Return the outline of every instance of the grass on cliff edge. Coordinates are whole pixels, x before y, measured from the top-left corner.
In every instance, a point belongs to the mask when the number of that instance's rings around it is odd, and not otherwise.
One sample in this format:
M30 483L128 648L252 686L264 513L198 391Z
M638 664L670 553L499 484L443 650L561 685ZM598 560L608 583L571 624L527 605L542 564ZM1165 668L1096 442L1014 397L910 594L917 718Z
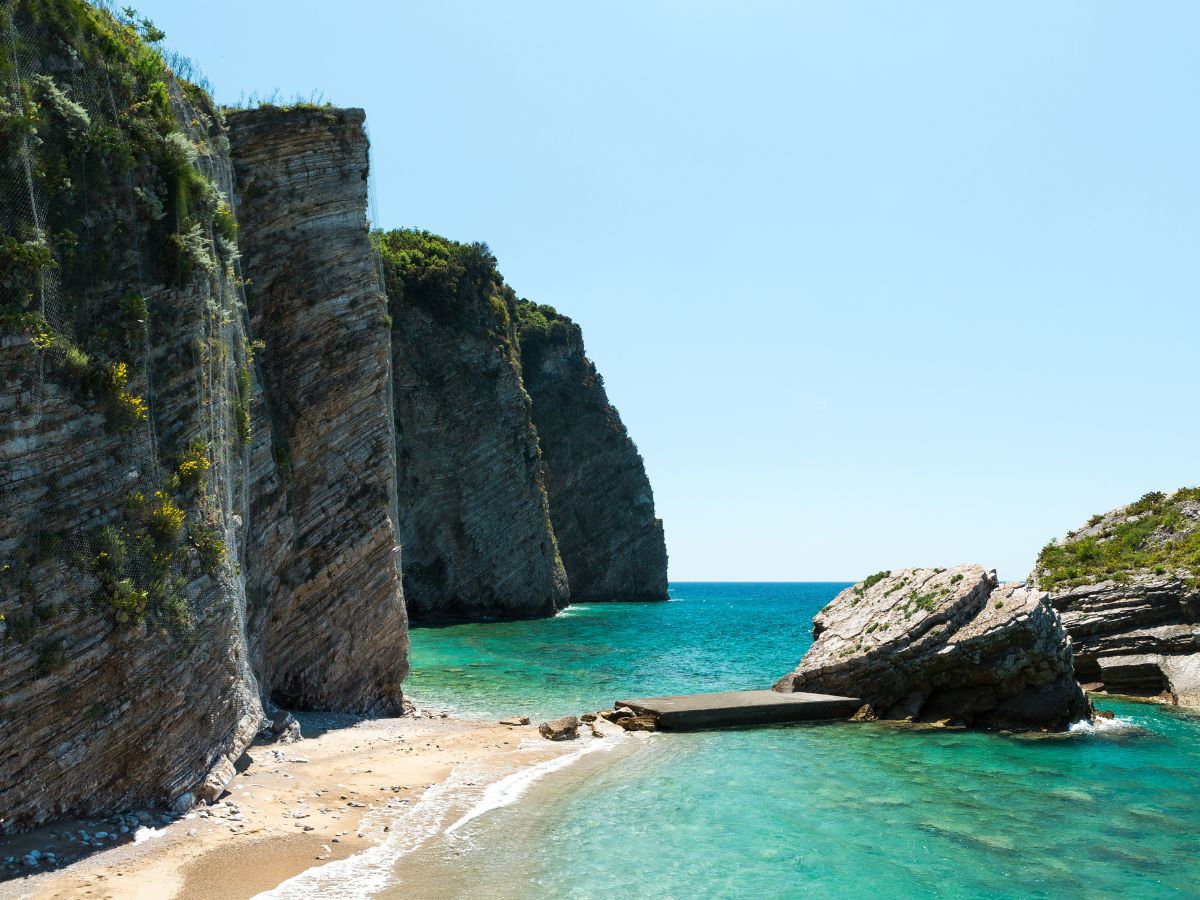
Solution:
M1195 519L1185 516L1181 509L1184 503L1200 502L1200 488L1184 488L1169 496L1157 492L1147 494L1126 509L1122 520L1097 535L1089 535L1059 543L1052 542L1041 551L1037 563L1040 587L1049 590L1108 580L1125 581L1135 572L1146 571L1161 575L1181 573L1191 584L1200 584L1200 528Z

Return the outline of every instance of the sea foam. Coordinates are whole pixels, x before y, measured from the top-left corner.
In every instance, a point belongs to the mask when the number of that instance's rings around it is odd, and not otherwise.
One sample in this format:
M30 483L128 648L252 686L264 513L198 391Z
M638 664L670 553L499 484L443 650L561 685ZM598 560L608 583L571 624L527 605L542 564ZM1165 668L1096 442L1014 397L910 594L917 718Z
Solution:
M273 889L256 895L255 900L304 900L320 897L324 900L343 900L371 895L392 884L396 860L416 850L439 833L450 834L489 812L516 803L536 781L551 773L565 768L591 752L612 749L614 741L589 739L581 746L526 766L494 782L496 758L484 759L457 767L446 780L427 789L415 805L390 822L390 830L382 841L362 852L309 869L282 883ZM559 748L543 740L526 740L512 754L542 754ZM449 826L445 826L446 819L474 797L476 801Z
M1097 717L1094 721L1081 720L1070 725L1069 732L1073 734L1100 736L1137 733L1145 730L1131 717L1117 716L1111 719Z
M550 773L567 767L589 752L612 749L612 740L599 741L593 740L571 753L547 760L514 773L487 787L482 798L464 815L445 830L447 834L453 833L468 823L493 810L513 804L539 779Z

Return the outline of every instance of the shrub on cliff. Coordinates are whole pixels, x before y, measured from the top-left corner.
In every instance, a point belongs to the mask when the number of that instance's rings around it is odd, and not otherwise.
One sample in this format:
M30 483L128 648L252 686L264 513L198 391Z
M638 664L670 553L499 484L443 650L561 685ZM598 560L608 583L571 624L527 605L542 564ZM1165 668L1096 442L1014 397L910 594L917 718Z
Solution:
M570 318L561 314L552 306L523 299L517 303L517 329L523 362L526 367L532 367L539 363L546 348L552 344L566 342L576 327Z
M509 291L496 267L496 260L485 243L464 243L453 241L425 230L399 229L391 231L378 231L372 236L383 261L385 281L390 303L394 306L408 304L419 306L444 325L470 326L475 325L506 332L509 319L507 297Z

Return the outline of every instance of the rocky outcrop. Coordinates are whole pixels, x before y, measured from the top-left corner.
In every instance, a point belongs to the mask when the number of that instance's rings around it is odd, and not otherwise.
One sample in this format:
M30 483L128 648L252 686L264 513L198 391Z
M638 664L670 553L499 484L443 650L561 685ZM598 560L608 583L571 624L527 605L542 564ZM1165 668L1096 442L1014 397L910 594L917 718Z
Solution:
M1200 709L1200 489L1183 489L1168 495L1150 493L1137 502L1094 517L1086 525L1044 548L1029 582L1047 590L1073 640L1075 671L1081 681L1112 693L1148 696Z
M249 280L250 329L263 346L256 354L267 396L264 421L272 452L255 473L248 582L253 600L252 632L263 692L286 706L399 713L402 681L407 673L407 623L400 582L396 530L396 473L390 390L390 339L385 297L366 225L368 149L363 110L267 108L230 112L228 126L238 192L243 275Z
M843 591L814 618L814 643L795 671L779 681L774 689L862 697L881 718L926 721L952 720L979 727L1040 728L1060 729L1089 714L1089 705L1073 675L1070 639L1045 593L1017 584L998 584L995 572L970 564L950 569L914 569L880 573Z
M605 600L646 601L667 599L667 559L662 520L656 518L652 490L641 458L616 409L609 403L602 378L586 354L580 327L550 307L522 301L519 307L520 341L524 383L532 401L532 415L540 438L551 519L575 602Z
M495 261L484 245L462 245L425 232L397 231L380 236L391 311L400 532L405 596L413 620L468 620L549 616L568 603L567 580L551 526L536 432L530 418L529 399L523 387L514 334L515 297L496 272Z

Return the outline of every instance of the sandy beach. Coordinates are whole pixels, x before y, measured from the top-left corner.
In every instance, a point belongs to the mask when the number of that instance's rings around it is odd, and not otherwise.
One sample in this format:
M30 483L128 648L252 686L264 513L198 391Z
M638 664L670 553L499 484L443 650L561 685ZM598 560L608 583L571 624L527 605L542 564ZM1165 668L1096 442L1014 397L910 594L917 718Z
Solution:
M420 712L405 718L361 720L348 716L311 714L299 716L305 738L296 742L255 745L248 750L253 762L230 783L226 795L211 806L201 806L165 825L155 818L155 835L135 844L132 829L104 849L97 849L61 869L0 883L0 898L141 898L159 900L232 900L254 896L321 862L347 857L385 838L391 822L433 785L443 782L457 766L516 749L523 739L537 736L536 728L467 721ZM95 834L107 826L92 820L64 822L0 842L0 859L38 852L79 853L79 845L64 841L66 831Z

